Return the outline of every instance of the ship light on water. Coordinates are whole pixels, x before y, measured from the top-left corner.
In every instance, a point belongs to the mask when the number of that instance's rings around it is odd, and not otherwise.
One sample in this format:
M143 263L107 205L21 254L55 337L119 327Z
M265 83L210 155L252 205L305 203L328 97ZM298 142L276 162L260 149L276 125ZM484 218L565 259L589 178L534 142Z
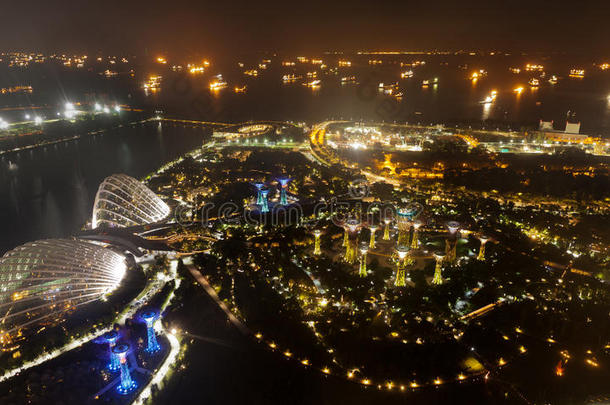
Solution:
M313 88L319 88L321 84L321 81L319 80L313 80L306 83L304 84L308 87Z
M539 80L535 78L533 78L528 81L530 82L528 82L531 87L539 87Z
M438 78L435 78L431 80L423 80L422 83L422 87L427 87L431 84L438 84Z
M544 70L544 66L543 65L535 64L528 64L530 63L526 64L525 69L527 71L537 71L541 72Z
M485 98L482 102L484 104L490 104L494 102L496 100L497 96L497 92L498 91L494 90L490 93L490 95Z
M513 90L515 93L520 94L523 92L524 88L522 86L518 86L520 87L517 87Z
M471 74L470 79L473 81L477 81L477 80L486 76L487 76L487 72L483 69L479 69L481 70L476 71Z
M223 79L222 75L218 74L220 75L215 76L214 80L210 83L210 89L213 91L217 91L223 89L227 87L227 82Z
M413 77L414 74L412 70L409 70L401 73L401 78L403 79Z
M585 70L583 69L571 69L569 75L569 77L574 78L584 78L585 74Z

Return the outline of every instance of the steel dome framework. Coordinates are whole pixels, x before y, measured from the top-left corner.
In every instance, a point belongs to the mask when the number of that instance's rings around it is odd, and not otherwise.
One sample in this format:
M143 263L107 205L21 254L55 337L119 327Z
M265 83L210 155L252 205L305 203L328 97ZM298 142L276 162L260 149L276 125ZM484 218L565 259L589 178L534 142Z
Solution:
M6 253L0 260L0 345L10 342L12 336L20 335L25 328L42 323L60 319L65 312L98 299L119 285L126 270L126 265L124 256L99 245L79 240L65 239L51 239L30 242Z
M171 209L157 195L136 179L124 174L116 174L106 178L99 186L94 202L92 220L92 229L104 225L115 227L127 227L155 223L167 217Z

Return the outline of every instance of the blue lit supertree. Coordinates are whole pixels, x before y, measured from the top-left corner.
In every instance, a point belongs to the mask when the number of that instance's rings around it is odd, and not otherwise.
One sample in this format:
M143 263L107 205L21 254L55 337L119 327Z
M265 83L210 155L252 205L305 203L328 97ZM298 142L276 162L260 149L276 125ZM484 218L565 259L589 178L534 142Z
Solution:
M127 355L131 347L127 344L116 345L113 349L113 353L119 358L120 366L120 382L117 388L117 390L120 394L125 395L133 391L137 387L137 383L133 380L130 374L129 367L127 359Z
M281 187L280 190L280 199L279 204L282 205L288 205L287 194L288 183L290 182L290 179L286 178L280 178L282 179L278 179L278 181Z
M260 193L262 198L261 204L259 204L261 212L264 213L270 212L269 211L267 196L269 192L269 190L267 189L262 189Z
M157 341L155 332L153 327L155 322L158 318L158 313L153 310L147 310L142 313L141 318L145 321L147 328L147 346L145 350L150 353L154 353L160 350L160 347Z
M258 205L262 205L263 203L263 199L261 191L263 189L264 185L265 184L261 182L260 182L253 183L257 190L257 197L256 204Z
M113 348L114 348L119 337L119 333L115 330L111 330L102 336L105 341L108 342L109 348L109 353L110 361L107 367L111 371L115 371L119 370L120 366L120 362L118 356L113 352Z

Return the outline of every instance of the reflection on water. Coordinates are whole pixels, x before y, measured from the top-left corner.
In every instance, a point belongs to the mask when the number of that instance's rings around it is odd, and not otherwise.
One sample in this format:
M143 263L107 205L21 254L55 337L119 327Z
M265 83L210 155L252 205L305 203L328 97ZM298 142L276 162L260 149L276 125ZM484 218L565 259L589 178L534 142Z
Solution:
M2 225L0 236L0 254L26 241L43 238L67 236L79 229L89 219L92 203L98 186L102 179L114 173L121 172L137 178L142 177L169 161L201 144L204 137L204 130L195 128L184 128L155 122L144 125L122 128L94 138L83 138L77 141L34 150L23 153L5 155L0 158L0 218Z

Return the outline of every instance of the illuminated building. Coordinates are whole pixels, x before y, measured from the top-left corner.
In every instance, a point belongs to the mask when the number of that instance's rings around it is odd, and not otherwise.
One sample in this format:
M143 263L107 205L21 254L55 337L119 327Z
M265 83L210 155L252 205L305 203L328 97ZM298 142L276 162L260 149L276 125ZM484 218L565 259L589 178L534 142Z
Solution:
M125 395L131 392L137 388L137 384L132 378L130 374L128 362L127 357L130 347L128 344L121 344L113 347L113 353L119 358L120 366L120 382L118 386L117 385L117 390L120 394Z
M363 243L360 247L360 251L361 255L360 255L359 276L362 277L366 277L367 275L367 270L366 265L368 249L366 243Z
M369 248L371 249L375 249L376 245L375 238L375 234L378 229L378 226L374 225L370 225L369 227L370 231L370 235Z
M322 232L318 229L317 229L313 231L315 239L314 244L314 249L313 254L315 255L319 255L321 254L320 241L320 237Z
M152 310L147 310L142 313L141 317L145 321L147 328L147 346L145 350L150 353L154 353L160 350L160 347L157 341L156 336L154 329L154 323L158 317L158 313Z
M422 223L416 220L413 224L413 233L411 243L411 248L416 250L419 246L418 235L418 229L421 227Z
M266 189L262 189L260 192L261 196L262 199L261 204L258 204L262 213L266 213L269 212L268 201L267 197L270 190Z
M108 365L108 369L112 371L117 371L120 367L120 361L118 356L113 352L113 348L114 348L119 337L119 333L115 330L111 330L103 335L102 338L108 343L109 347L109 353L110 361Z
M287 189L290 179L283 178L278 180L278 181L280 185L280 199L279 204L282 205L288 205L287 194Z
M395 280L395 286L399 287L406 286L406 268L408 264L407 256L408 252L408 248L403 245L398 245L396 248L397 257L396 261L397 265L397 270Z
M50 239L31 242L20 246L6 253L0 260L0 330L0 345L10 344L15 336L25 335L25 331L37 329L43 324L47 325L62 322L66 313L100 298L117 287L123 278L126 268L124 256L99 245L77 240L63 239Z
M389 226L392 221L391 218L384 218L384 222L385 226L384 227L384 231L383 240L387 240L386 241L390 240L390 226Z
M92 223L92 229L102 226L117 227L128 227L156 223L167 217L170 213L170 208L154 193L138 180L124 174L116 174L106 178L100 185L96 194L93 208Z
M485 259L485 246L487 242L490 239L486 236L480 236L479 239L481 243L477 258L477 260L484 261Z
M437 285L443 284L442 271L442 264L445 257L445 255L439 254L434 254L435 260L435 269L432 281L432 284Z

